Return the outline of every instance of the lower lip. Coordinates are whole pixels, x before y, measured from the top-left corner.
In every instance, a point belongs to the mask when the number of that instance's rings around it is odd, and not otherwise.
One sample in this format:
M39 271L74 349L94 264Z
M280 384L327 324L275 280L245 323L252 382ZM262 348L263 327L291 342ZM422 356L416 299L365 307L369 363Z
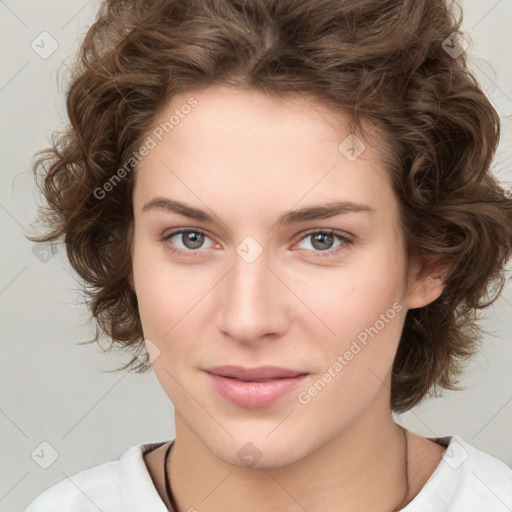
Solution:
M241 407L250 408L257 408L264 407L278 400L298 387L308 374L295 377L278 379L264 382L246 382L231 378L216 375L206 372L210 379L214 388L221 396Z

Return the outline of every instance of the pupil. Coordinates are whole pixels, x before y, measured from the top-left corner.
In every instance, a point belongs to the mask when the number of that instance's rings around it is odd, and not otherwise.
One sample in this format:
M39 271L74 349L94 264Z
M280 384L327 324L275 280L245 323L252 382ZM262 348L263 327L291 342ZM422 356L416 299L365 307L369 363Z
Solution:
M333 236L329 234L318 234L313 237L313 245L318 249L329 249L332 243ZM317 242L320 242L320 246L317 246Z
M195 232L189 232L185 234L184 245L192 249L199 248L202 244L204 236L203 234Z

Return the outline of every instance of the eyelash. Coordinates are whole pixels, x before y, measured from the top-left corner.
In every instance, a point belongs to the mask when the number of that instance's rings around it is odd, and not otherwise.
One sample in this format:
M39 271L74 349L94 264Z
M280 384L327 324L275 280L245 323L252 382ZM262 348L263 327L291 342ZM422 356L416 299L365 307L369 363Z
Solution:
M313 252L314 257L327 257L336 255L340 251L344 249L348 245L352 245L353 243L352 239L341 233L331 229L318 229L316 230L312 230L304 234L299 241L301 241L310 236L317 234L323 234L332 235L342 242L336 248L322 251L307 251L309 252ZM191 233L196 233L208 236L206 232L197 228L191 228L189 229L181 229L173 231L163 237L161 242L166 242L175 236L180 234ZM169 247L168 250L173 253L177 253L186 257L196 257L195 253L199 253L201 249L193 250L189 250L185 251L174 247Z

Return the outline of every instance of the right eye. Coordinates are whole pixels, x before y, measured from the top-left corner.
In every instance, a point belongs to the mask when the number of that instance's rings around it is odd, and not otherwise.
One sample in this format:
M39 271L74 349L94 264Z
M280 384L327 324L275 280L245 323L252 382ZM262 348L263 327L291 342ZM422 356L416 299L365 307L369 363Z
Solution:
M184 229L174 230L167 234L162 239L162 241L171 252L186 256L195 256L195 255L204 243L205 237L209 238L204 231L196 228L190 228L188 229ZM178 241L182 244L183 248L180 247L176 248ZM176 237L176 242L172 242L172 239ZM172 243L169 247L168 242Z

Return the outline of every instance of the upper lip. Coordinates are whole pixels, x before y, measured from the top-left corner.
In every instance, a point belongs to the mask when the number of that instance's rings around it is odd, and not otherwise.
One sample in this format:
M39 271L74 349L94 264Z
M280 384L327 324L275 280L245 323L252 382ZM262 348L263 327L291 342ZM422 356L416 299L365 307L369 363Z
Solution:
M267 380L282 378L289 378L307 374L307 372L289 369L273 366L265 366L254 368L246 368L238 366L227 365L209 368L205 370L209 373L221 376L233 378L244 381Z

